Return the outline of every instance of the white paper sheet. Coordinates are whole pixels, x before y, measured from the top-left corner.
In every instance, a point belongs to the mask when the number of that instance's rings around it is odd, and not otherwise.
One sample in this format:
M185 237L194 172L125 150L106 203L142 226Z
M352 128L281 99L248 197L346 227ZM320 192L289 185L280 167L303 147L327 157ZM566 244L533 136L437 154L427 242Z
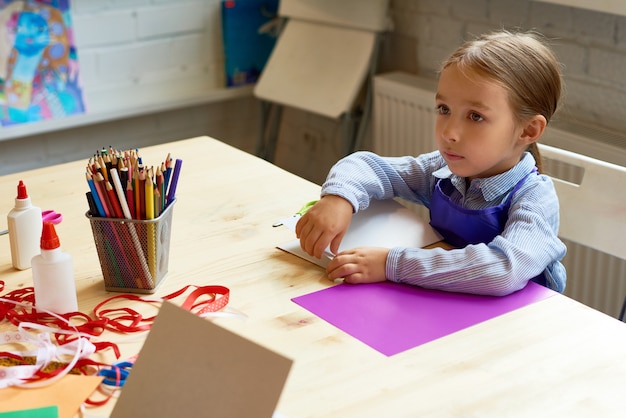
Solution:
M428 222L412 211L394 200L373 200L367 210L359 212L353 216L350 226L340 245L339 250L343 251L352 248L363 246L383 247L387 248L400 247L421 248L442 240L441 236L432 228ZM301 249L299 240L295 239L277 246L281 249L325 268L333 255L328 250L321 260L308 255ZM295 232L295 228L298 218L293 216L282 220L283 225Z

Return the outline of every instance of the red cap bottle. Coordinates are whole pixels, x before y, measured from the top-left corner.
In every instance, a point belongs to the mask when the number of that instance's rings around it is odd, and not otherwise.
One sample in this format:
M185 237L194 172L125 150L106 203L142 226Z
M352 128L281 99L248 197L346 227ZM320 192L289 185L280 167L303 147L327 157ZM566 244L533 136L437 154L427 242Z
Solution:
M12 262L13 267L20 270L30 268L32 258L40 252L40 240L42 229L42 218L41 209L33 205L27 191L26 186L22 180L20 180L17 189L17 194L14 207L7 216Z
M55 249L60 247L60 241L56 232L54 224L50 222L43 222L43 226L42 235L40 241L40 248L43 250L50 250Z
M40 240L41 254L32 258L33 281L35 294L35 308L41 311L45 310L60 314L77 311L77 298L74 278L73 263L70 254L61 251L59 238L56 232L54 224L50 222L44 222Z

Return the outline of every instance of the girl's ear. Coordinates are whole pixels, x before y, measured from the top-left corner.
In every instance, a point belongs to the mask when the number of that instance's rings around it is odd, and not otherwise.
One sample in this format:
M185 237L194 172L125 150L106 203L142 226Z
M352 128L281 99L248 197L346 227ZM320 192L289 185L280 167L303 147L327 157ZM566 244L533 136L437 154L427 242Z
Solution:
M520 142L525 145L529 145L535 142L540 138L544 131L547 125L547 119L542 115L536 115L528 119L524 122L523 129L519 138Z

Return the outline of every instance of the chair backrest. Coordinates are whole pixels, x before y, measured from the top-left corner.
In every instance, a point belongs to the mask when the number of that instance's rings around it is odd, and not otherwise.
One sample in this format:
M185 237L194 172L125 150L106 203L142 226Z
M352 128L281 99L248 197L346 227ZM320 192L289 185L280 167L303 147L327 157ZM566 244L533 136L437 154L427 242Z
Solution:
M548 166L565 165L572 168L571 172L578 172L576 181L562 179L548 173L553 179L559 199L561 210L559 236L622 259L626 259L626 190L626 168L565 150L541 144L540 151Z
M363 86L371 66L375 64L377 45L377 34L387 28L387 12L388 0L281 0L278 14L288 19L254 89L255 96L263 100L300 109L331 118L337 119L351 110Z

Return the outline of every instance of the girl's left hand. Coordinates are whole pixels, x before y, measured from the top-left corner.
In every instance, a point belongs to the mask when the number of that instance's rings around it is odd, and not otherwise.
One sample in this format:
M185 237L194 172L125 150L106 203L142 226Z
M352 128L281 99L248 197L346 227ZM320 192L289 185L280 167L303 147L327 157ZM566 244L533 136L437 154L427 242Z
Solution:
M343 278L344 282L354 284L380 282L386 280L385 269L387 256L390 250L388 248L368 247L358 247L353 249L344 251L336 255L329 263L327 267L328 276L332 280Z

